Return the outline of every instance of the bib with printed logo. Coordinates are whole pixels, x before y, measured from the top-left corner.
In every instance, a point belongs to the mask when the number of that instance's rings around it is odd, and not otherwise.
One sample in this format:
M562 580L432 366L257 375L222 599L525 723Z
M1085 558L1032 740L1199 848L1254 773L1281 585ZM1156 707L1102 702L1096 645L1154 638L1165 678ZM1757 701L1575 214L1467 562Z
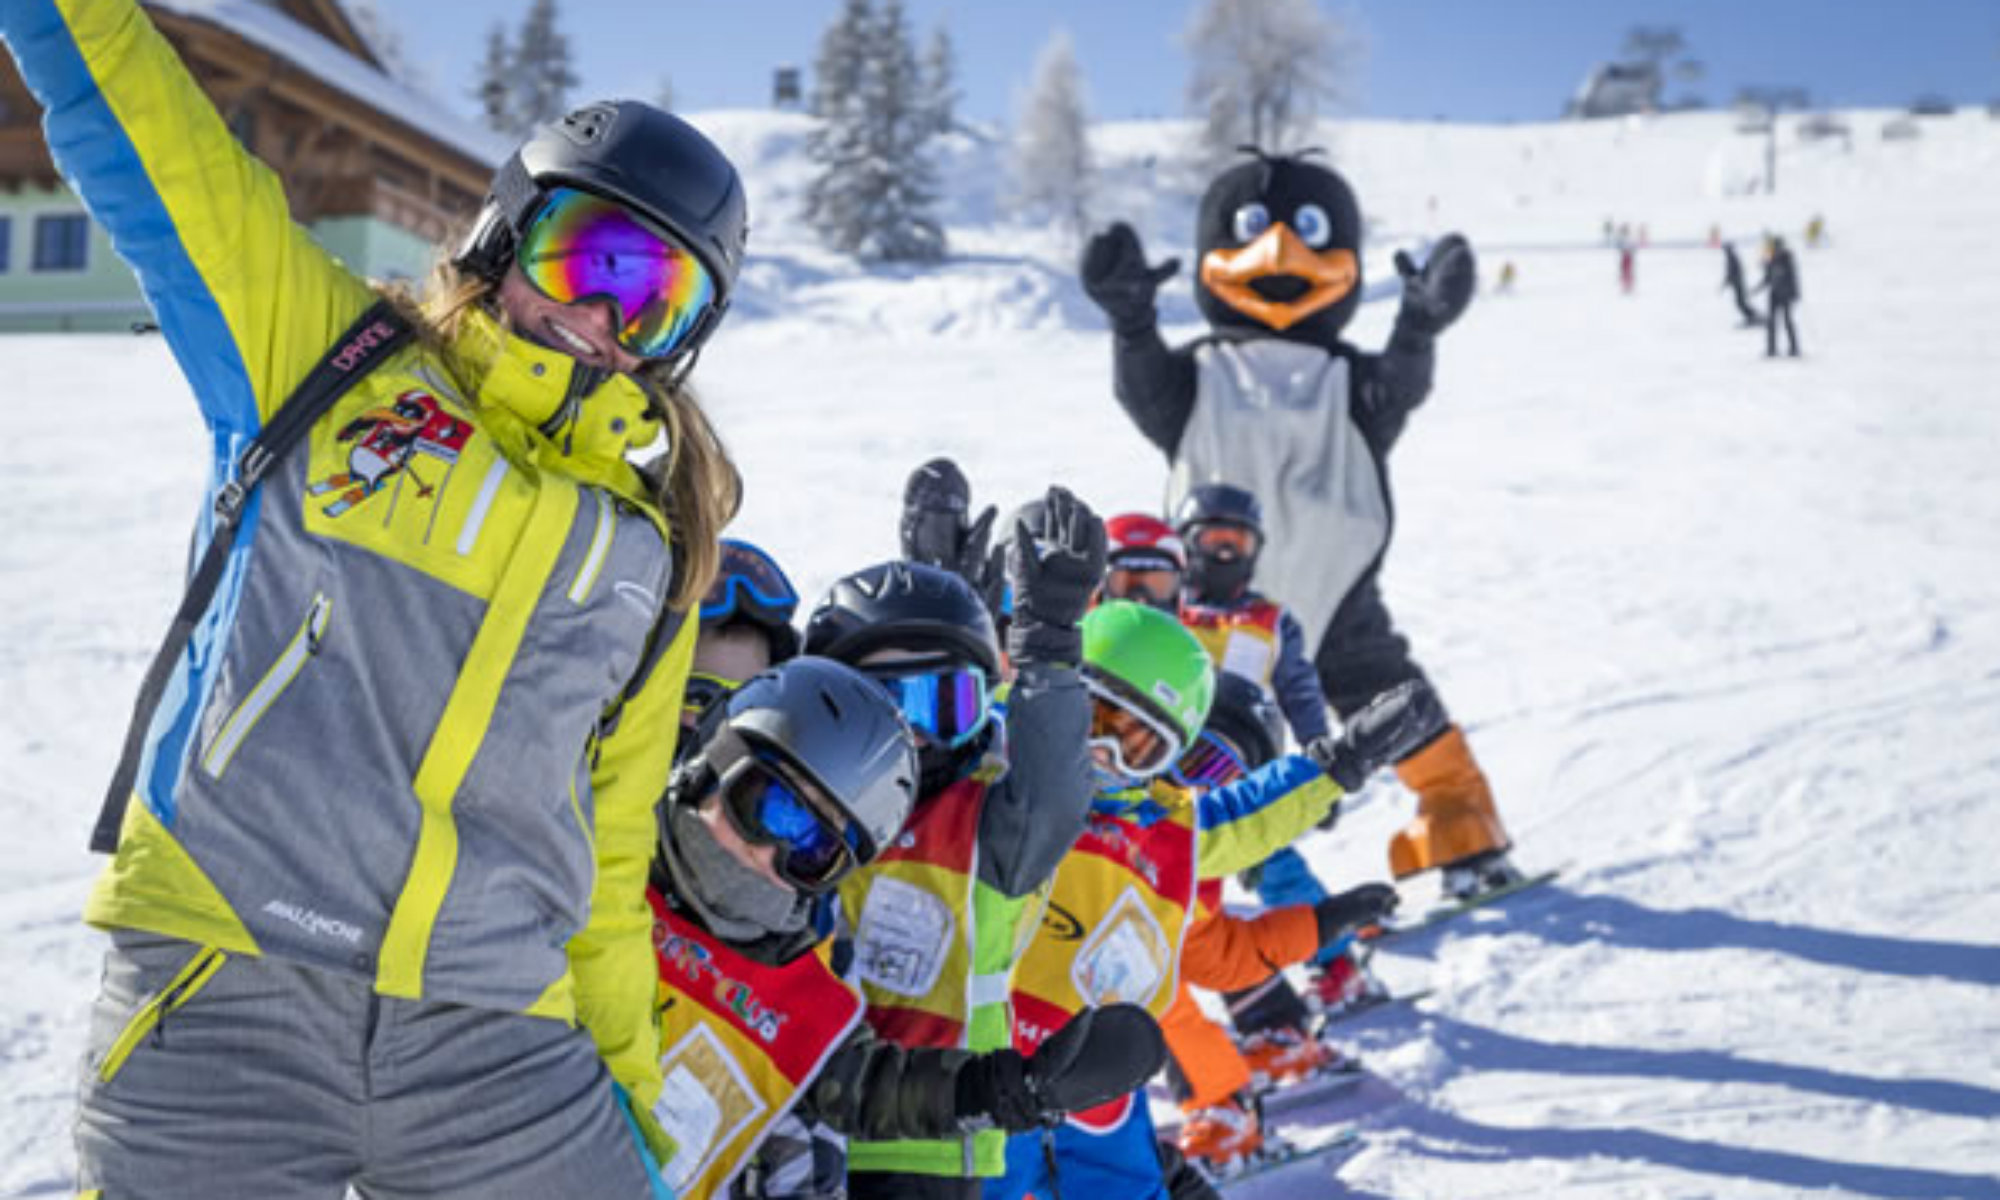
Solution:
M778 967L749 960L667 907L657 893L650 893L658 964L664 1087L652 1114L675 1143L675 1155L661 1166L666 1179L677 1195L722 1195L774 1123L784 1115L862 1018L861 996L834 973L820 950Z

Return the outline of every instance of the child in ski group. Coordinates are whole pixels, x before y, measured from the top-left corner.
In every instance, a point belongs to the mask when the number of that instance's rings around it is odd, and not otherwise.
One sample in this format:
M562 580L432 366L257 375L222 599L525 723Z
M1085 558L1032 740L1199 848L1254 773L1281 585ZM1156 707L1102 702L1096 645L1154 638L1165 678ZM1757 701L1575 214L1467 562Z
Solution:
M1283 967L1309 961L1326 948L1351 939L1353 929L1392 910L1397 896L1387 884L1372 883L1310 904L1269 908L1252 917L1239 917L1223 910L1220 880L1203 880L1197 891L1198 916L1190 926L1183 952L1181 990L1160 1023L1171 1054L1170 1079L1186 1116L1176 1142L1184 1157L1217 1178L1267 1149L1256 1102L1264 1091L1312 1076L1356 1071L1354 1064L1304 1032L1310 1013L1284 980ZM1280 757L1284 735L1275 709L1261 689L1243 677L1219 672L1209 719L1174 771L1175 780L1198 791L1235 782ZM1202 1011L1189 986L1227 993L1226 1003L1240 1043Z
M148 676L96 844L116 851L87 904L86 919L111 933L75 1128L80 1191L109 1196L296 1195L654 1197L658 1183L641 1138L661 1088L646 880L696 624L679 619L706 590L739 481L683 378L728 307L746 242L743 190L731 163L694 128L644 103L598 103L534 133L503 164L478 222L421 296L386 299L293 223L280 179L249 154L134 0L12 0L0 9L0 34L43 110L53 159L134 270L211 430L215 487L183 613ZM672 451L648 474L627 461L666 427ZM387 413L424 436L377 436Z
M894 693L919 736L921 777L915 813L898 841L840 889L870 1026L884 1039L906 1046L986 1052L1009 1045L1008 986L1015 955L1034 899L1083 827L1094 786L1086 746L1091 712L1079 673L1082 637L1077 624L1104 572L1103 523L1066 491L1052 488L1046 498L1024 509L1006 545L1006 580L1012 595L1005 666L987 599L954 571L903 560L853 573L834 584L806 623L805 649L854 666ZM970 1197L1004 1166L1004 1136L996 1129L928 1139L856 1139L849 1147L851 1196ZM939 558L984 567L990 557L966 551L991 518L969 523L959 489L912 487L902 530L945 531ZM994 695L1009 673L1003 707Z
M1137 603L1113 600L1097 606L1083 621L1083 656L1092 705L1090 751L1096 785L1088 827L1063 859L1050 891L1045 917L1013 970L1014 1041L1029 1054L1080 1011L1112 1003L1135 1003L1162 1014L1174 998L1198 879L1223 877L1260 860L1318 822L1344 793L1442 726L1442 713L1422 685L1406 685L1356 715L1338 738L1326 738L1247 777L1199 795L1166 778L1208 718L1215 671L1201 644L1170 615ZM1166 1197L1163 1161L1142 1091L1079 1114L1050 1129L1008 1140L1005 1178L987 1183L986 1200L1014 1200L1027 1195Z

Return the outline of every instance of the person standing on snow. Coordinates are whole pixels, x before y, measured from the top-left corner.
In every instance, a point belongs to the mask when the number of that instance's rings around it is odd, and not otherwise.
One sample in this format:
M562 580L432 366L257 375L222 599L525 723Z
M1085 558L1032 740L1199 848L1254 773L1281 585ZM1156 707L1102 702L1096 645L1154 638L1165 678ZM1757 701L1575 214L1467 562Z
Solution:
M1741 318L1742 325L1747 328L1762 324L1764 319L1749 302L1746 290L1747 285L1743 266L1733 244L1724 242L1722 248L1725 258L1725 275L1722 286L1731 292Z
M1777 357L1777 335L1781 319L1785 330L1789 357L1800 357L1800 349L1791 310L1801 297L1795 260L1781 237L1767 238L1764 255L1765 270L1755 291L1768 294L1769 307L1766 324L1767 340L1767 357Z
M646 875L655 839L653 809L670 766L695 623L686 619L716 570L718 533L738 503L739 478L682 378L727 307L745 246L744 190L730 161L688 124L639 102L598 103L537 131L505 162L477 223L424 296L387 302L292 222L279 178L248 154L134 0L12 0L0 9L0 33L42 106L53 157L136 272L214 437L217 510L196 535L209 554L147 683L95 843L116 853L86 904L86 920L111 933L75 1125L80 1191L112 1197L307 1196L656 1197L652 1111L661 1089ZM626 459L666 429L672 448L655 478ZM418 436L374 436L390 420L416 426Z
M987 576L997 560L985 544L991 514L969 521L963 475L934 462L912 474L901 525L906 555L950 566L895 560L837 580L806 622L805 650L855 666L893 694L918 735L922 778L915 812L895 846L844 883L840 893L871 1026L881 1039L908 1047L988 1052L1008 1045L1008 977L1032 903L1084 825L1093 785L1088 754L1089 703L1081 681L1081 619L1104 571L1105 536L1101 520L1060 487L1022 510L1004 549L1004 577ZM1004 1167L1004 1134L970 1128L941 1138L855 1139L849 1145L849 1195L854 1198L969 1198ZM1012 587L1005 665L988 603L998 603L1002 587Z
M1092 238L1080 264L1081 284L1112 325L1115 396L1142 435L1169 458L1169 506L1199 483L1230 483L1258 495L1267 515L1260 587L1297 612L1329 703L1346 717L1398 682L1424 678L1380 593L1379 578L1395 525L1387 459L1414 410L1431 392L1437 340L1467 309L1477 278L1472 248L1457 234L1443 236L1423 266L1398 254L1404 295L1387 348L1366 354L1344 339L1344 330L1361 303L1361 216L1356 198L1340 175L1302 157L1261 154L1218 175L1201 200L1196 232L1199 266L1195 298L1212 331L1189 345L1169 350L1159 334L1155 294L1179 263L1150 264L1134 230L1120 223ZM1440 868L1453 894L1471 894L1519 879L1489 783L1456 726L1397 765L1399 777L1418 795L1417 818L1390 840L1389 863L1396 878Z
M1085 674L1091 698L1090 755L1097 784L1086 829L1054 874L1043 919L1012 973L1014 1047L1030 1055L1085 1009L1129 1002L1163 1014L1176 997L1187 928L1195 916L1198 880L1222 878L1251 865L1311 827L1366 777L1440 731L1445 720L1433 694L1420 682L1403 683L1362 710L1341 732L1232 783L1196 793L1167 778L1207 719L1214 690L1215 669L1198 641L1170 615L1131 601L1108 601L1083 620ZM1005 1176L987 1182L982 1200L1021 1200L1028 1195L1168 1200L1165 1171L1143 1089L1040 1131L1008 1139ZM1357 921L1383 911L1380 902Z

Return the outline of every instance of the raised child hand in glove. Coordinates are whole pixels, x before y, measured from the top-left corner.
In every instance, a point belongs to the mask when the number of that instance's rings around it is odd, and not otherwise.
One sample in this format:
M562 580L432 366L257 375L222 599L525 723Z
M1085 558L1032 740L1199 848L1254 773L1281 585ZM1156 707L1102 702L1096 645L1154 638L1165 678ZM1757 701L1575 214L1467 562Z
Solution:
M1340 734L1321 737L1306 747L1306 753L1346 792L1356 791L1375 771L1401 760L1443 734L1449 721L1435 692L1423 681L1408 681L1382 693L1346 722Z
M1083 502L1062 487L1051 487L1045 498L1025 505L1017 516L1007 551L1008 578L1014 593L1013 621L1008 632L1009 653L1019 661L1078 664L1081 657L1081 632L1077 627L1104 575L1107 550L1106 532L1102 520Z
M1476 260L1470 245L1462 235L1452 233L1439 240L1422 268L1418 268L1406 252L1398 251L1394 257L1396 269L1403 279L1404 295L1397 323L1432 335L1441 332L1457 320L1469 305L1476 282Z
M1155 266L1149 266L1137 234L1130 225L1120 222L1090 238L1081 260L1080 279L1086 294L1106 313L1115 332L1127 334L1140 332L1156 324L1155 294L1161 285L1179 271L1179 260L1171 258Z
M958 1076L956 1101L959 1118L970 1125L991 1124L1015 1133L1056 1123L1069 1114L1101 1104L1138 1090L1164 1064L1165 1042L1157 1024L1142 1006L1116 1004L1082 1011L1027 1058L1012 1050L991 1051L968 1063Z
M929 461L912 472L906 484L899 528L902 555L907 560L950 570L966 580L985 601L989 611L999 616L1005 584L1005 556L1002 547L988 547L997 509L990 505L970 522L970 487L961 469L948 457Z
M1320 943L1324 946L1332 943L1354 928L1377 921L1395 910L1399 901L1397 891L1387 883L1369 883L1319 901L1314 906Z

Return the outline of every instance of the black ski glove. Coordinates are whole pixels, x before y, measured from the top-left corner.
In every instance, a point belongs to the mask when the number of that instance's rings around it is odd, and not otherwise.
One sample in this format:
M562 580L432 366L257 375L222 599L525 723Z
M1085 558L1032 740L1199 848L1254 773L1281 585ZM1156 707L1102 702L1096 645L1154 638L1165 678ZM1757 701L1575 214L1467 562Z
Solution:
M1085 503L1063 488L1052 486L1044 499L1028 503L1017 516L1007 551L1008 576L1014 592L1013 620L1007 634L1010 655L1019 662L1034 661L1075 666L1081 663L1082 637L1078 624L1105 575L1107 540L1104 524Z
M1395 910L1400 898L1392 885L1377 882L1366 884L1319 901L1314 906L1320 944L1325 947L1356 927L1374 922Z
M1139 238L1130 225L1119 221L1089 240L1081 260L1080 277L1084 292L1108 315L1113 330L1122 335L1141 333L1157 324L1157 316L1154 298L1159 286L1179 271L1179 260L1173 257L1155 266L1148 266Z
M1432 335L1442 332L1460 317L1471 301L1476 281L1476 259L1464 236L1454 233L1441 238L1420 271L1406 252L1398 251L1394 257L1395 266L1403 281L1404 296L1397 321L1397 326Z
M1142 1006L1116 1004L1082 1011L1047 1040L1031 1058L1010 1049L987 1052L970 1061L958 1075L956 1098L957 1117L968 1127L996 1126L1014 1133L1056 1123L1069 1114L1137 1091L1164 1064L1166 1047L1158 1025Z
M1305 752L1346 792L1354 792L1376 771L1403 759L1444 733L1449 721L1435 692L1422 680L1412 680L1384 691L1345 724L1340 734L1324 736L1307 745Z
M997 509L990 505L968 524L971 489L961 469L949 458L937 458L914 470L907 480L899 528L902 556L907 560L952 571L967 581L984 600L997 621L1006 584L1004 547L988 547Z

